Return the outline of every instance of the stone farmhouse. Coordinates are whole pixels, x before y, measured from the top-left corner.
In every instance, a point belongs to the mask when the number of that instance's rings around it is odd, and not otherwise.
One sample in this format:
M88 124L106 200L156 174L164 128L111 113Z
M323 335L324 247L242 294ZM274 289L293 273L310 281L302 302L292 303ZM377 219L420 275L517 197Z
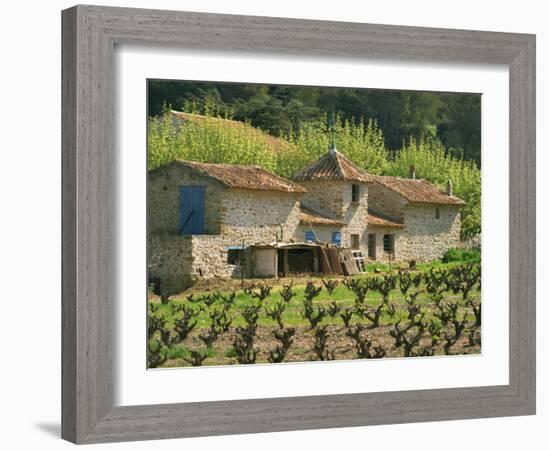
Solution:
M202 278L252 278L285 276L298 273L353 274L365 270L365 260L384 261L428 261L441 257L447 249L458 245L460 233L460 209L465 203L453 194L450 181L445 192L425 180L371 175L357 167L334 147L319 160L295 174L290 180L275 175L257 166L214 164L177 160L148 172L148 269L150 282L161 292L170 295L180 292Z

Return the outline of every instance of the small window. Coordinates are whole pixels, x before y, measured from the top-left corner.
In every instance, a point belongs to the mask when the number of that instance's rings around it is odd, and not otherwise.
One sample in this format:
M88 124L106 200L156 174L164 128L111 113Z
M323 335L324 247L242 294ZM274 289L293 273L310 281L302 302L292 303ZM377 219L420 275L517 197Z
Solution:
M341 245L341 232L337 232L339 231L335 232L332 232L332 244L339 246Z
M360 245L360 236L357 234L351 234L351 244L353 249L359 249Z
M352 202L359 202L360 196L360 185L356 184L353 184L352 187Z
M441 208L437 207L435 209L435 218L438 219L440 218L440 209Z
M315 234L313 231L306 231L305 234L305 242L314 242L316 241Z
M241 264L243 257L243 250L241 249L229 249L228 252L227 259L227 263L231 265L241 265Z
M393 253L394 249L394 237L393 235L386 234L383 238L383 247L385 252L388 252Z

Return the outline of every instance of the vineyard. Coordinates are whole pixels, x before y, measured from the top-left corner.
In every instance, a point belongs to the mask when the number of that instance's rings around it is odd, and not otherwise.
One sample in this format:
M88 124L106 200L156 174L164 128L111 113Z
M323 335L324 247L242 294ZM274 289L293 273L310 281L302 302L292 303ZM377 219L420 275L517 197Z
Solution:
M395 273L347 278L324 278L309 280L302 284L285 281L279 287L264 281L244 286L240 290L194 293L161 301L150 293L148 304L148 368L190 366L315 361L466 354L479 353L481 346L481 270L479 262L469 262L416 272L401 270Z

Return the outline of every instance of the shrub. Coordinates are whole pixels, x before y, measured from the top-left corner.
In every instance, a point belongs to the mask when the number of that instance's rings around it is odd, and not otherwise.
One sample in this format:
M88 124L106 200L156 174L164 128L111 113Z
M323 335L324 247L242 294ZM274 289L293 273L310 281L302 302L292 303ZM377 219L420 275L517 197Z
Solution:
M451 262L481 262L481 253L479 249L469 249L449 248L446 252L442 258L442 262L446 263Z

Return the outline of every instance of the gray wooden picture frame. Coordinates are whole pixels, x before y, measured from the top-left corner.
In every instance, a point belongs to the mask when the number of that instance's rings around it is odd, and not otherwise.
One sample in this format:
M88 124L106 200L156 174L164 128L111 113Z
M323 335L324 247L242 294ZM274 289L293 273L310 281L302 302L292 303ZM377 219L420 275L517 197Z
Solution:
M76 6L62 12L62 234L62 438L78 443L88 443L280 431L535 414L535 39L534 35L320 21L88 6ZM114 100L113 57L115 45L128 43L185 48L353 58L386 58L419 61L503 64L509 66L510 112L510 173L509 384L497 386L226 401L114 407L113 399L113 373L112 356L115 267L113 261L114 173L113 104Z

